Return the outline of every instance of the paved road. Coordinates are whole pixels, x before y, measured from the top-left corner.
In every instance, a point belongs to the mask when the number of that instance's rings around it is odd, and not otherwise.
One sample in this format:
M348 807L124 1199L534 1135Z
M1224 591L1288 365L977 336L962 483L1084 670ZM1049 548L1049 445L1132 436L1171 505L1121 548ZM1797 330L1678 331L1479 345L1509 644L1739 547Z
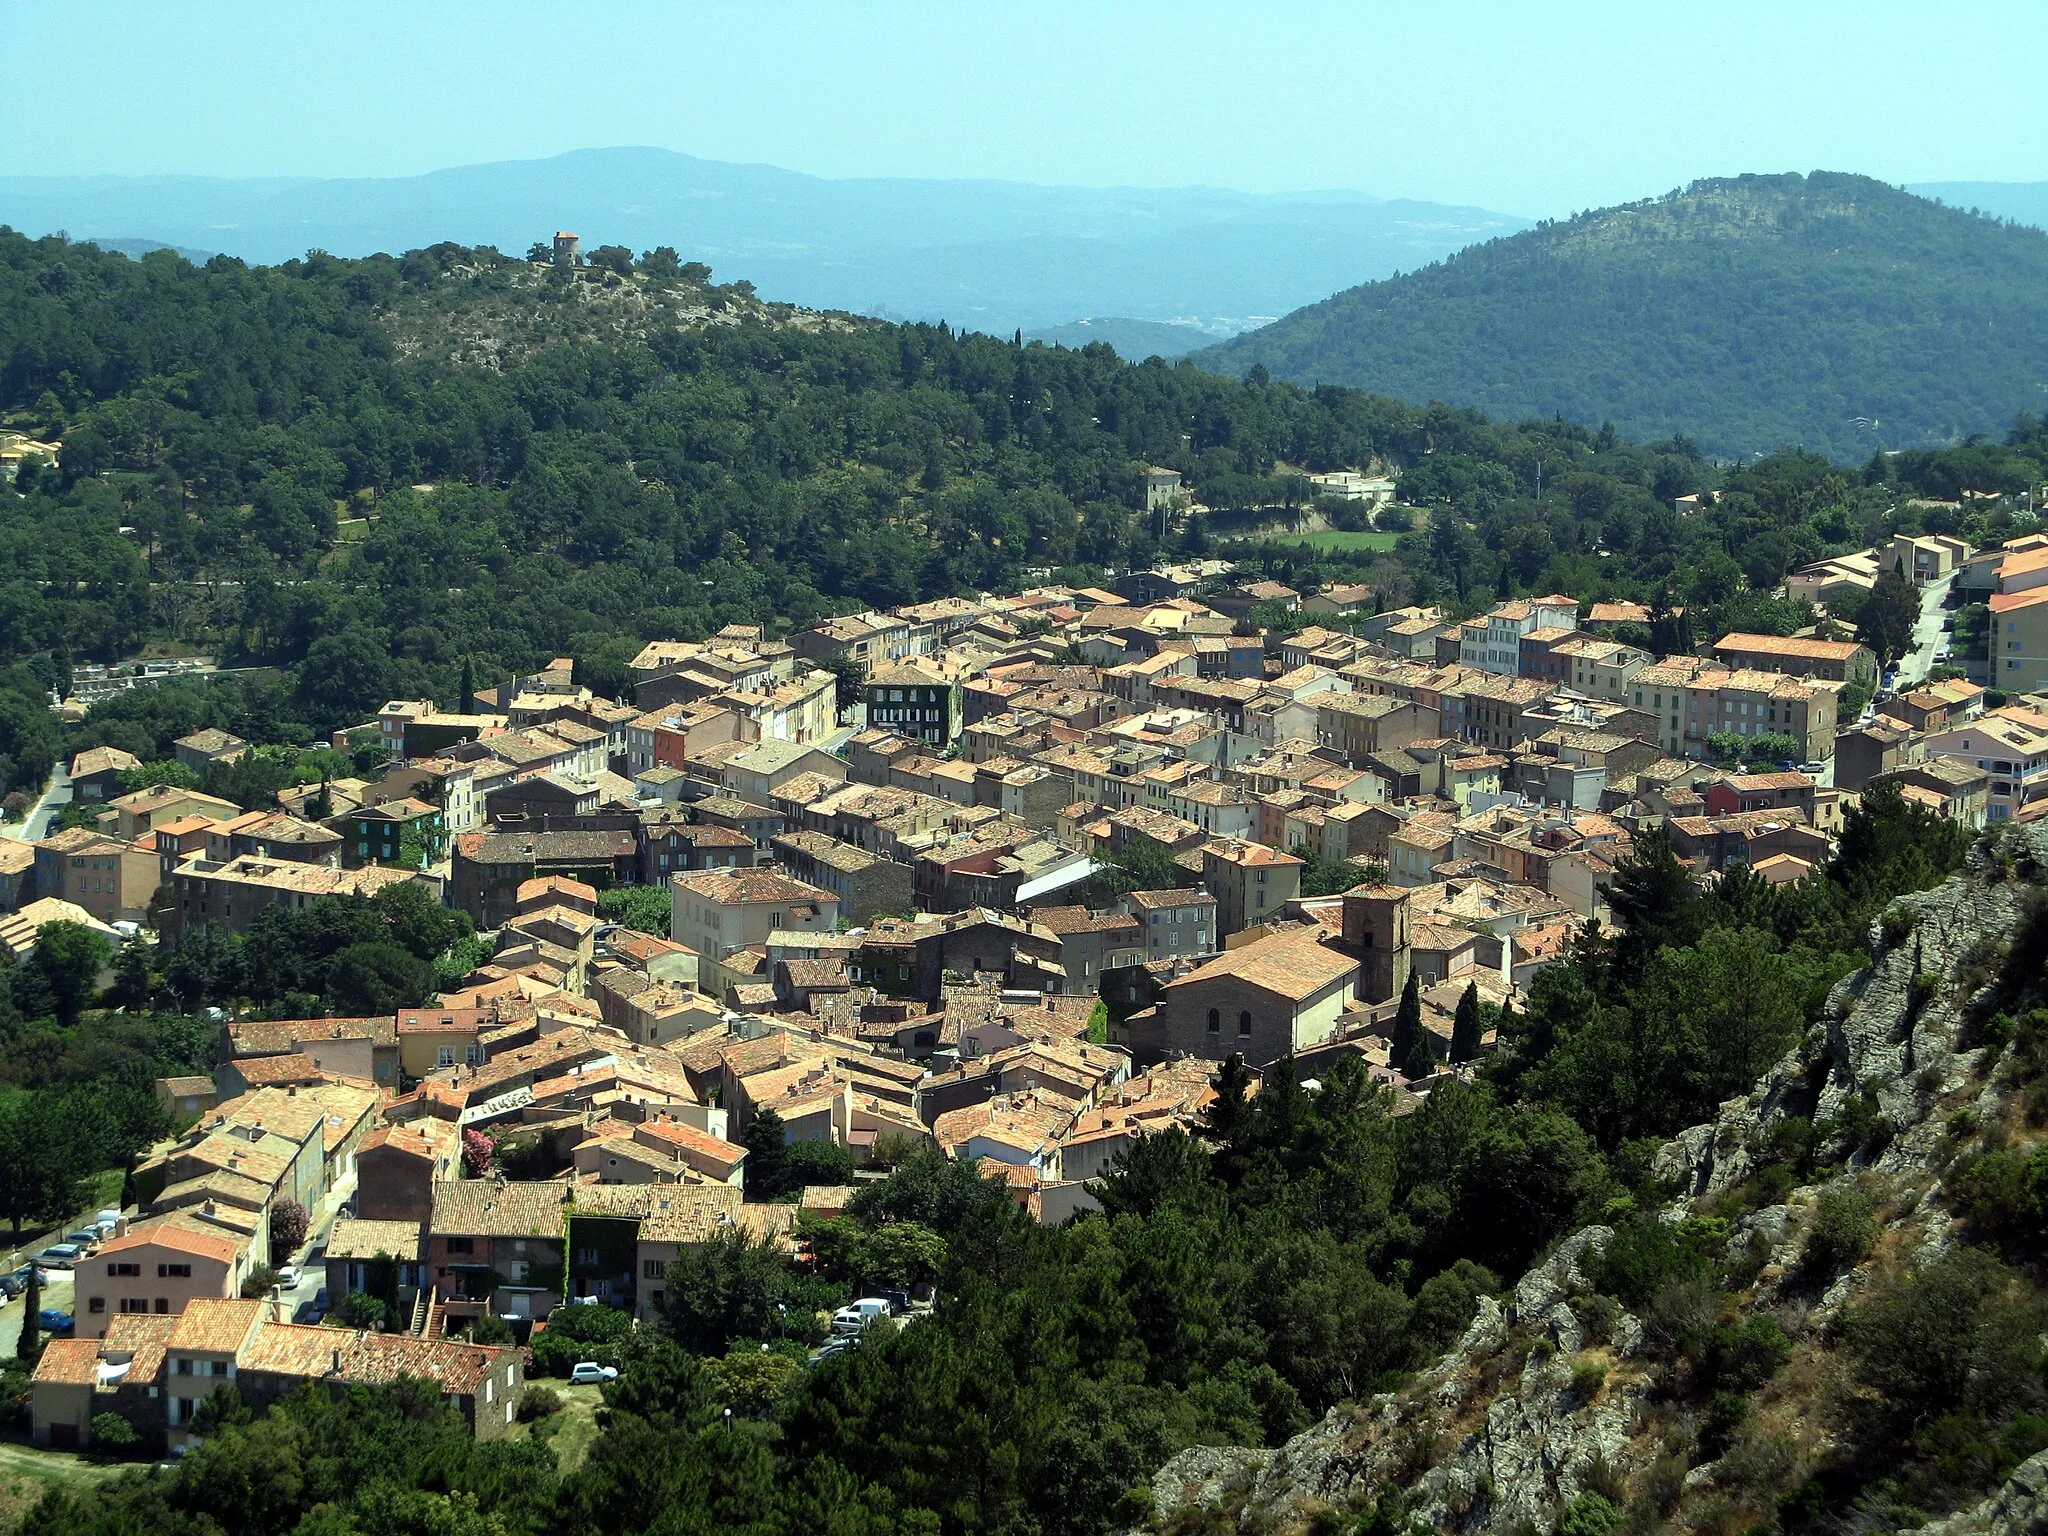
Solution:
M1947 611L1942 607L1953 579L1952 575L1922 589L1921 612L1914 630L1914 648L1899 664L1899 691L1906 691L1909 684L1923 681L1933 667L1936 653L1949 637L1941 626Z
M330 1307L337 1298L328 1284L325 1253L329 1231L343 1204L353 1197L356 1186L355 1176L351 1172L333 1187L312 1214L312 1232L306 1244L293 1257L299 1273L295 1285L288 1291L272 1291L284 1301L285 1317L295 1320L310 1308L320 1290L328 1289Z
M24 1294L6 1302L0 1309L0 1358L13 1360L26 1308ZM47 1284L43 1289L40 1304L41 1308L57 1308L67 1312L72 1311L75 1290L73 1273L53 1270Z
M8 823L0 827L0 836L33 840L47 833L49 819L71 800L71 781L68 774L68 763L60 759L53 769L52 775L42 794L21 821Z

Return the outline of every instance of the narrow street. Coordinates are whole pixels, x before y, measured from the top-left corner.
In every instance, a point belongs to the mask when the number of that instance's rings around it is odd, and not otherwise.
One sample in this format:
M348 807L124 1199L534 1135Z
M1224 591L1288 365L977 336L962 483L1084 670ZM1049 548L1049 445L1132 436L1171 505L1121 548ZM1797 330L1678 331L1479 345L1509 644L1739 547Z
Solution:
M71 782L68 772L68 761L60 759L53 768L51 777L41 795L21 820L0 825L0 836L33 841L47 833L49 819L71 800Z
M1935 663L1935 656L1948 636L1941 626L1946 613L1943 605L1953 580L1953 574L1927 586L1921 590L1921 612L1913 633L1914 648L1898 663L1899 691L1904 692L1912 685L1925 680Z

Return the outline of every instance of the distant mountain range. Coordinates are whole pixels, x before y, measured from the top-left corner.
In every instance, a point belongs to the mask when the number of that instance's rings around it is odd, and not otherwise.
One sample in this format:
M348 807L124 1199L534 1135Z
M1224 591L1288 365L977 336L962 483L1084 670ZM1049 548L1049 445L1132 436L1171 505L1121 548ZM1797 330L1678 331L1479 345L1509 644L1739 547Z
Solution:
M1939 200L1952 207L1979 211L1992 216L2048 229L2048 182L2013 183L1955 181L1909 184L1905 189L1919 196Z
M53 232L277 262L317 247L341 255L400 251L448 239L520 252L559 229L575 229L587 245L672 246L727 278L749 277L765 297L890 317L940 320L997 333L1041 329L1093 315L1188 324L1224 336L1348 286L1426 265L1465 245L1528 227L1529 220L1490 211L1342 192L1260 195L1202 187L1163 189L1048 187L1006 182L893 179L829 180L771 167L710 161L658 149L613 148L388 179L0 178L0 221L34 236Z
M1710 452L1734 457L1797 442L1842 459L1867 458L1874 448L1943 443L2006 429L2018 411L2048 408L2048 232L1996 223L1857 175L1818 173L1702 181L1667 196L1579 215L1476 246L1427 269L1357 287L1194 355L1198 364L1241 375L1257 363L1288 380L1349 384L1417 401L1441 399L1511 418L1555 415L1590 424L1608 421L1638 440L1685 433Z

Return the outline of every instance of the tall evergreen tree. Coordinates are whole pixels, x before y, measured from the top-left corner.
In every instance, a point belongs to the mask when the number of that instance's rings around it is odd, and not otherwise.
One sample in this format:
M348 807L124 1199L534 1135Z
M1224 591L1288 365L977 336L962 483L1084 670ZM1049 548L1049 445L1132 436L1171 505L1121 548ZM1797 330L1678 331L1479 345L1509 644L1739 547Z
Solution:
M1452 1065L1463 1064L1474 1060L1479 1055L1481 1032L1479 1010L1479 999L1475 983L1470 983L1461 996L1455 1014L1449 1056Z
M16 1348L17 1358L33 1366L41 1354L39 1314L41 1304L40 1267L31 1259L28 1268L29 1272L24 1294L24 1314Z
M784 1192L788 1182L789 1157L786 1128L781 1116L772 1108L763 1107L751 1116L741 1141L749 1153L744 1168L745 1191L749 1199L767 1201Z
M1651 955L1663 947L1690 945L1698 936L1702 920L1702 899L1687 868L1677 858L1667 834L1660 827L1637 836L1631 854L1617 862L1608 893L1609 904L1623 931L1613 953L1619 980L1630 986L1639 981Z
M1411 1070L1412 1065L1433 1060L1422 1024L1418 974L1411 969L1397 1008L1390 1044L1390 1064L1410 1077L1425 1075Z
M1882 573L1858 614L1856 625L1857 639L1877 653L1881 664L1888 665L1912 649L1914 629L1920 617L1920 596L1895 564Z
M464 716L475 714L474 670L472 658L465 655L461 666L458 712Z

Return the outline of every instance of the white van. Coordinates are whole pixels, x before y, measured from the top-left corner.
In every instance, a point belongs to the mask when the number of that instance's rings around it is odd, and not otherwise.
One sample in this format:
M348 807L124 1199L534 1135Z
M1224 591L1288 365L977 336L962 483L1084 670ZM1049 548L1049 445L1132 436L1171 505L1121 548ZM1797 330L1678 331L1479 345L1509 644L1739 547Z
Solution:
M859 1334L876 1318L890 1316L891 1310L889 1302L879 1298L863 1298L839 1309L833 1314L832 1331L836 1334Z

